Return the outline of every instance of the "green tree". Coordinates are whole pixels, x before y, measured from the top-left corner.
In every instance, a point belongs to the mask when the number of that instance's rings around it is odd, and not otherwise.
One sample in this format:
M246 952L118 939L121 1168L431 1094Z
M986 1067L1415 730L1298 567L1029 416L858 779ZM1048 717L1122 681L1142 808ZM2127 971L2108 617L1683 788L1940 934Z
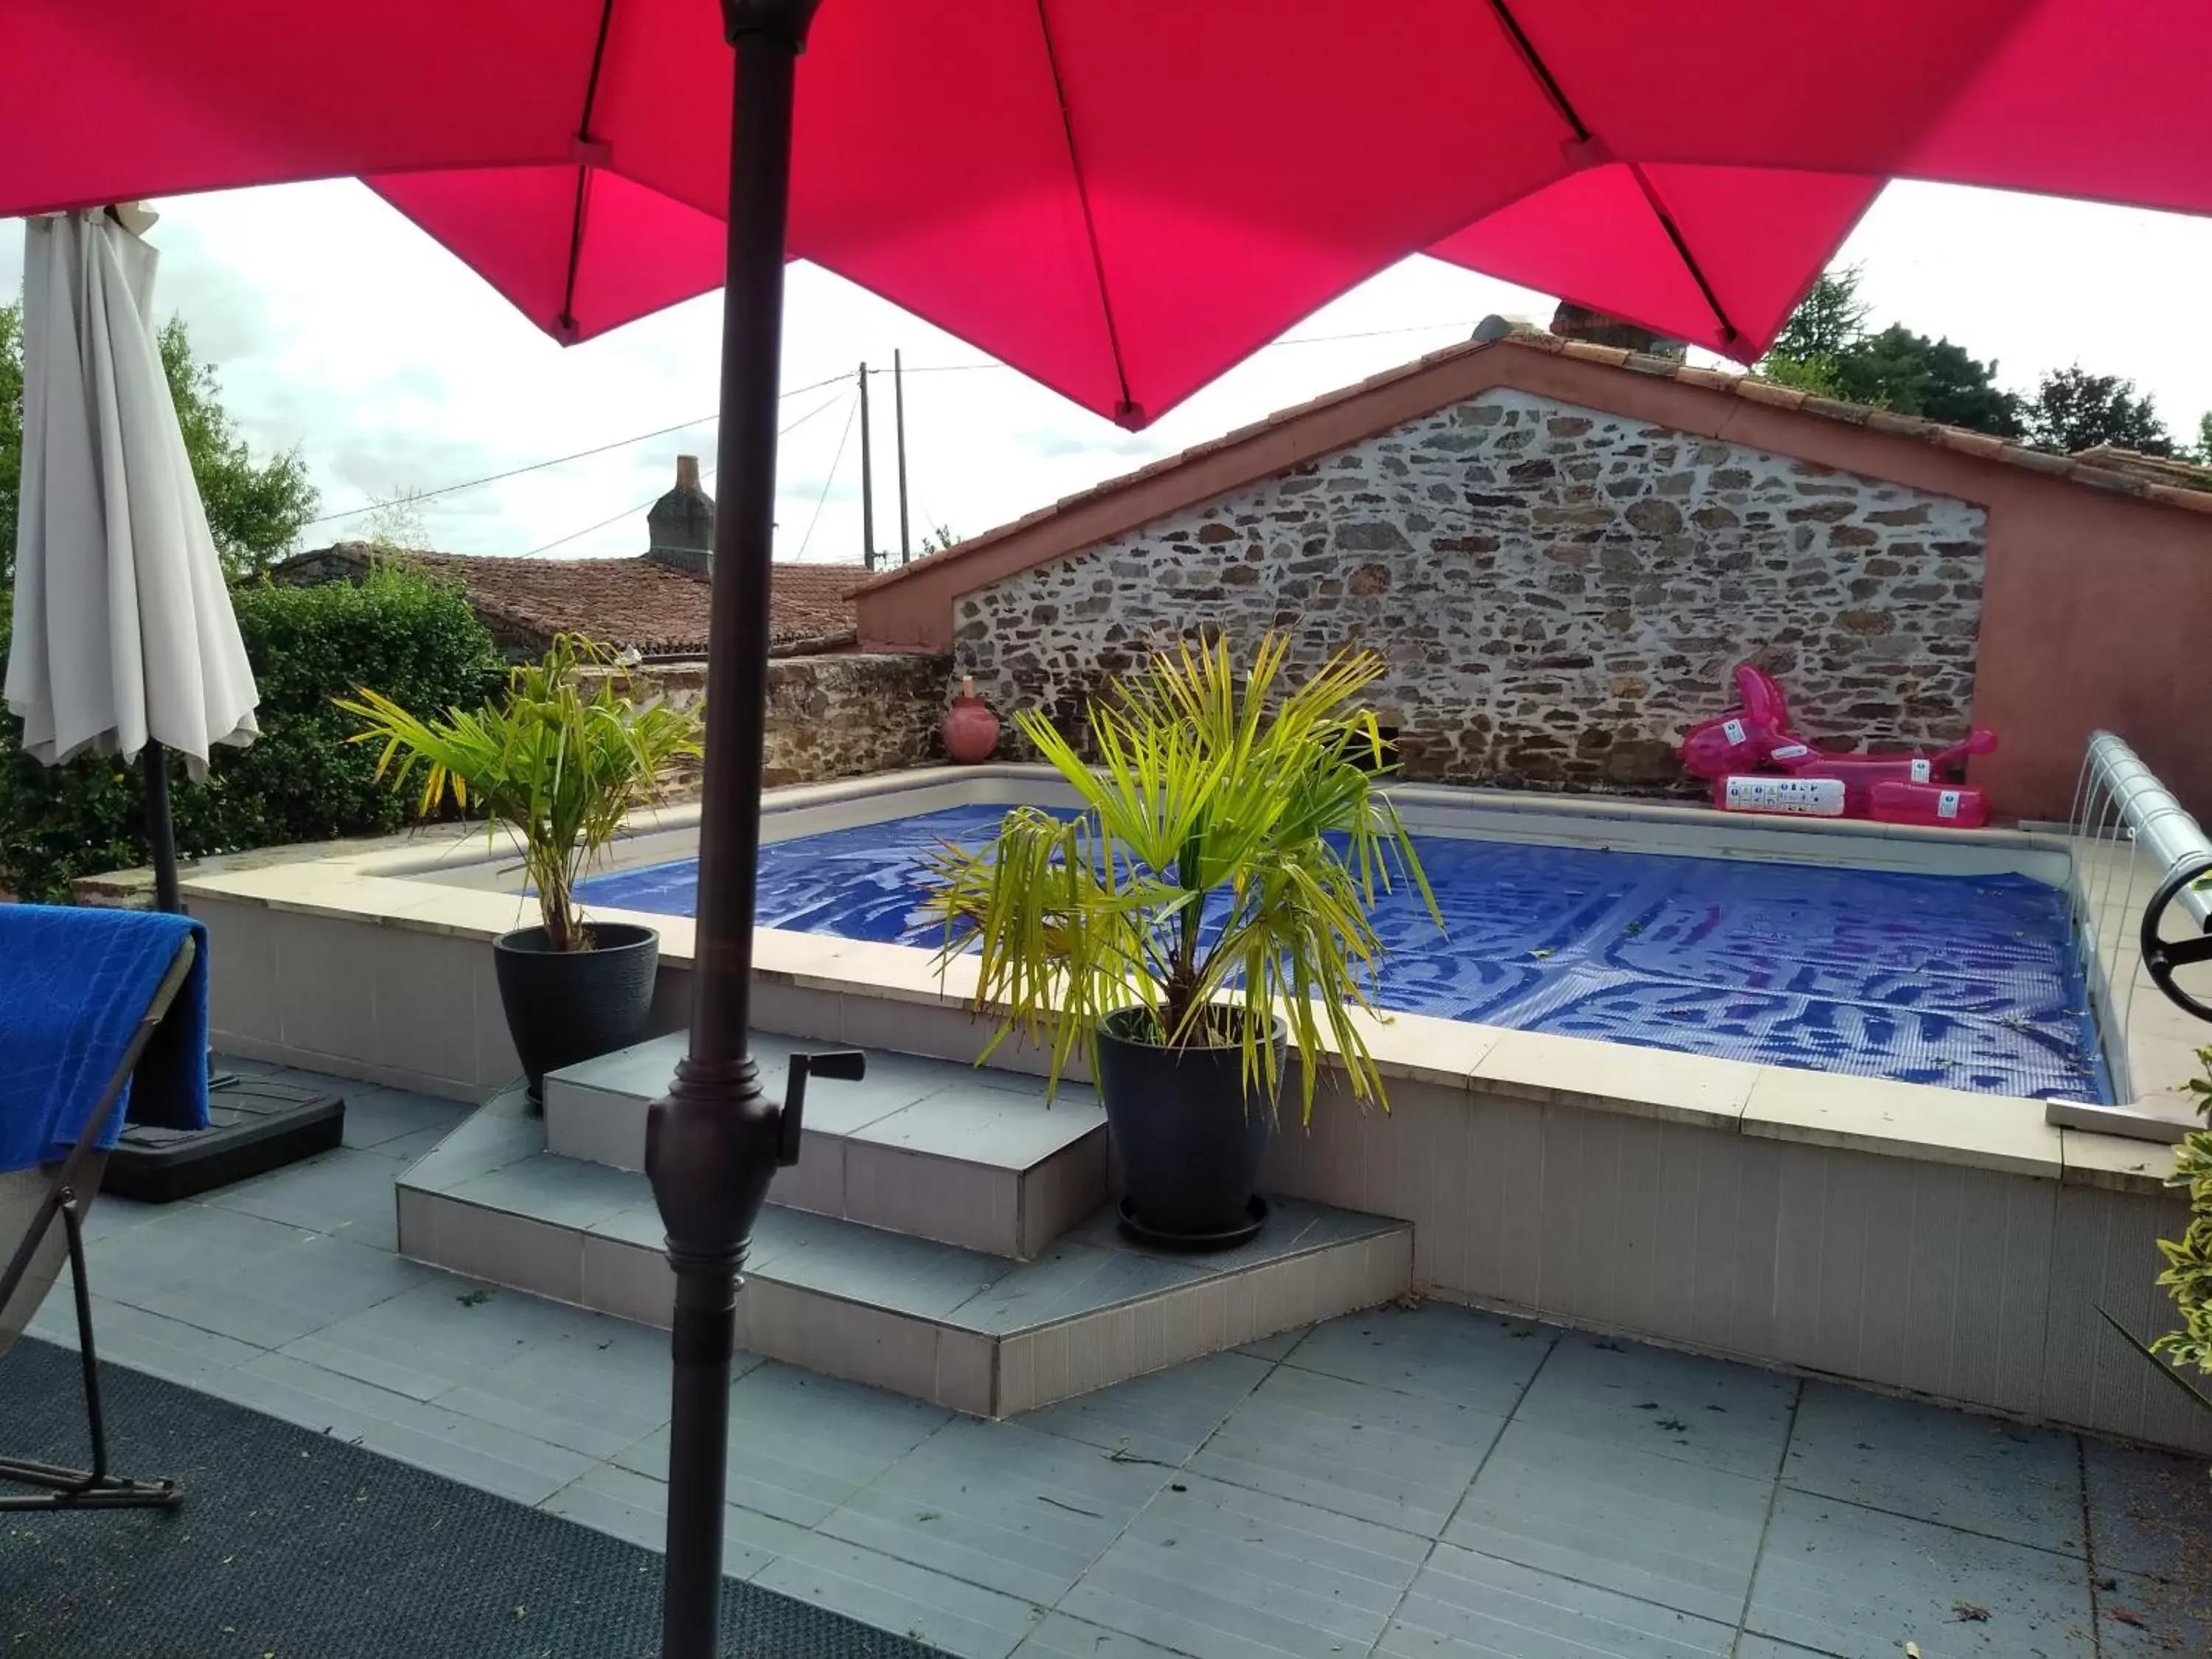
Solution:
M2137 395L2134 381L2119 376L2088 374L2078 363L2045 374L2025 410L2028 441L2037 448L2068 455L2102 445L2112 445L2151 455L2167 456L2176 453L2173 439L2157 414L2152 395Z
M1839 395L1848 400L2015 440L2024 434L2019 397L1996 385L1996 361L1982 362L1945 337L1932 339L1898 324L1854 341L1837 361Z
M212 536L228 574L234 580L266 568L291 549L304 522L313 515L319 498L297 448L257 460L222 404L220 382L213 368L195 357L182 317L173 316L160 331L157 343ZM20 301L0 306L0 588L10 580L16 539L23 431L22 336Z
M1870 334L1866 326L1871 307L1859 295L1860 270L1849 267L1822 275L1794 312L1757 368L1762 376L1810 392L2017 439L2023 434L2020 399L1996 385L1996 362L1981 362L1947 338L1932 339L1898 324Z
M2212 410L2208 410L2200 416L2197 430L2197 442L2191 458L2199 465L2212 466Z
M1841 396L1838 360L1863 337L1869 306L1858 297L1859 268L1855 266L1821 275L1782 328L1767 356L1758 364L1758 372L1766 378L1820 395Z

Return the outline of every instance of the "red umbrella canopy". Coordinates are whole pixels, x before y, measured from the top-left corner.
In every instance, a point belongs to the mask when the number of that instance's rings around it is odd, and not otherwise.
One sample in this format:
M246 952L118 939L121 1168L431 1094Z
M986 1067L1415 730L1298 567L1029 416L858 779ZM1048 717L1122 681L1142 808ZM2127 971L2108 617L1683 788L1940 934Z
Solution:
M1593 6L1585 0L1400 0L1358 7L1304 0L824 0L800 67L789 247L1000 356L1086 406L1134 424L1156 416L1332 296L1421 249L1749 359L1763 348L1883 180L1907 176L2212 212L2212 8L2197 0L1677 0L1666 6ZM715 0L386 0L375 6L300 6L295 0L0 0L0 214L316 177L361 174L551 333L578 340L719 283L729 137L729 67Z

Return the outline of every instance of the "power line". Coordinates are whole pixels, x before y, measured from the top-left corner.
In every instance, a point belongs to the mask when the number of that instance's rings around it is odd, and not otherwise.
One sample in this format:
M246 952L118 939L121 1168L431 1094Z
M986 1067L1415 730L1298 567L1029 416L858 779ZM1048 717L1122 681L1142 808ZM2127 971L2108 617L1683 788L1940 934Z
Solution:
M856 397L848 416L848 419L837 448L797 556L803 560L812 534L818 520L851 433L859 403Z
M579 451L471 480L417 493L407 499L416 501L430 500L609 452L715 422L719 415L711 414ZM372 502L363 506L307 520L303 526L325 523L372 513L382 503ZM854 378L852 371L780 393L780 398L787 398Z
M530 550L521 557L536 556L649 509L659 498L659 493L634 507ZM779 430L779 437L786 435L830 408L848 394L841 393L819 404ZM817 390L836 380L852 380L854 376L847 374L798 391ZM714 475L716 468L709 466L701 472L702 483Z

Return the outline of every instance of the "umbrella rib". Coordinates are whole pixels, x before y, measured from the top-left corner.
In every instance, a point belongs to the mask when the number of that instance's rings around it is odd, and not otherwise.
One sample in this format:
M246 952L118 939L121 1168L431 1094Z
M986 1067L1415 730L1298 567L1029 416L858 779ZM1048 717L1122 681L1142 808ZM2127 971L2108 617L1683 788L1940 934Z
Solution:
M1141 418L1141 412L1132 398L1089 192L1081 162L1060 68L1047 9L1047 0L1036 0L1037 18L1061 121L1065 143L1080 206L1105 328L1121 396L1114 416L1118 422Z
M573 310L586 223L591 165L588 149L597 142L592 137L591 125L610 31L614 0L604 0L576 136L578 144L585 149L579 158L570 240L562 307L557 321L563 332L573 337L578 327Z
M1530 76L1570 130L1577 143L1589 144L1595 137L1504 0L1489 0L1490 6ZM1705 273L1692 252L1680 228L1639 162L1629 161L1627 167L1644 199L1719 325L1722 340L1733 341L1742 337L1728 315Z
M1640 162L1630 162L1628 169L1649 205L1720 326L1722 339L1731 342L1743 337L1730 320L1703 270L1691 251L1683 234Z

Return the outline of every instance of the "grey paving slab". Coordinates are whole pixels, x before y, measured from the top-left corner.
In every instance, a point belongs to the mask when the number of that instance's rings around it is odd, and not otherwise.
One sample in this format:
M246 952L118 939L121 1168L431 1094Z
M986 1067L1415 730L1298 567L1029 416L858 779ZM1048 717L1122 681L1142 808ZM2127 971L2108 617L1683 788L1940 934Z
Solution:
M1016 1419L1024 1426L1079 1441L1116 1457L1147 1459L1171 1466L1182 1464L1267 1375L1270 1362L1242 1351L1214 1355L1133 1379L1036 1411Z
M455 1129L443 1125L433 1125L382 1143L374 1149L386 1156L393 1158L410 1168L438 1148Z
M1400 1393L1285 1366L1274 1370L1235 1411L1189 1462L1193 1472L1434 1538L1443 1531L1504 1423L1504 1418L1431 1398Z
M1735 1659L1825 1659L1813 1650L1755 1634L1746 1634L1741 1637L1735 1650Z
M1060 1602L1060 1613L1178 1652L1218 1659L1328 1659L1365 1651L1379 1634L1431 1548L1425 1539L1291 1500L1193 1475L1169 1484Z
M2036 1547L2078 1554L2083 1551L2083 1499L2079 1447L2074 1436L1810 1381L1801 1397L1782 1478L1794 1488Z
M225 1259L202 1274L165 1282L147 1304L167 1316L264 1348L273 1348L424 1284L431 1271L379 1249L354 1243L342 1231L331 1237L301 1232L263 1256Z
M1732 1626L1741 1618L1772 1492L1771 1485L1605 1442L1593 1442L1518 1422L1509 1425L1443 1536L1445 1542Z
M1240 1346L1237 1352L1269 1360L1279 1360L1288 1355L1309 1333L1309 1328L1302 1328L1278 1333Z
M2212 1655L2212 1583L2201 1572L2192 1583L2130 1574L2104 1576L2098 1583L2098 1652L2105 1659L2172 1659L2175 1655Z
M353 1092L345 1096L344 1146L388 1151L392 1144L428 1131L448 1132L472 1109L459 1103L388 1087Z
M527 1348L590 1327L591 1315L518 1292L498 1290L451 1274L418 1268L429 1275L427 1283L283 1345L283 1352L422 1401L506 1365Z
M1287 1358L1297 1367L1390 1389L1442 1399L1503 1416L1510 1415L1551 1348L1555 1333L1547 1327L1432 1303L1413 1310L1386 1307L1349 1316L1314 1327Z
M258 1356L264 1351L250 1344L106 1297L95 1291L91 1298L95 1349L101 1359L196 1388ZM76 1346L73 1302L67 1290L50 1295L30 1327L33 1334L72 1349Z
M2100 1571L2140 1574L2202 1588L2212 1583L2212 1479L2207 1478L2204 1460L2122 1446L2084 1436L2081 1443L2094 1561Z
M964 1659L1002 1659L1030 1633L1048 1610L820 1534L806 1534L787 1553L762 1570L754 1582L881 1628L896 1632Z
M611 1463L596 1463L582 1475L544 1500L538 1507L657 1552L665 1547L667 1488L665 1483ZM749 1580L776 1558L790 1551L805 1534L804 1529L776 1518L732 1504L724 1505L723 1565L726 1575Z
M382 1454L533 1506L582 1475L596 1461L590 1456L433 1403L416 1403L396 1418L371 1425L361 1437L361 1443Z
M373 1152L341 1148L214 1192L204 1200L210 1206L245 1212L325 1234L340 1235L386 1252L397 1249L395 1180L405 1170L404 1161Z
M1055 1613L1044 1619L1015 1652L1015 1659L1186 1659L1186 1655Z
M951 1412L863 1385L817 1376L791 1366L770 1363L758 1364L732 1386L726 1495L731 1501L806 1528L814 1526L953 1417ZM617 1455L621 1466L660 1479L665 1479L669 1436L665 1427Z
M269 1352L210 1379L202 1386L222 1397L301 1426L350 1441L360 1441L373 1425L396 1418L417 1403L413 1399L280 1353Z
M1606 1442L1722 1469L1752 1480L1771 1480L1781 1467L1797 1380L1742 1365L1576 1333L1563 1334L1532 1382L1516 1414L1517 1419L1579 1437Z
M1115 1462L1090 1447L1015 1425L962 1419L950 1422L850 1498L820 1526L823 1533L1018 1597L1048 1605L1056 1601L1165 1482L1170 1472L1154 1464Z
M188 1202L162 1206L161 1212L141 1224L88 1243L87 1255L94 1284L113 1298L148 1306L174 1285L217 1283L227 1272L254 1267L277 1252L304 1242L311 1233L297 1226L232 1210Z
M487 1377L487 1385L501 1389L542 1389L582 1401L604 1401L627 1413L667 1413L672 1371L669 1334L606 1316L591 1316L574 1328L563 1330L545 1342L526 1348ZM758 1358L739 1354L733 1376L742 1375Z
M167 1206L133 1200L111 1194L101 1194L81 1213L80 1228L85 1238L94 1240L105 1238L127 1231L160 1216Z
M1004 1266L993 1281L948 1311L949 1321L967 1328L999 1335L1083 1315L1118 1303L1161 1293L1200 1282L1209 1276L1206 1268L1190 1262L1099 1248L1061 1239L1029 1262Z
M1753 1584L1746 1629L1846 1659L1896 1659L1906 1640L1917 1644L1924 1659L2089 1656L2094 1650L2087 1569L2083 1563L2049 1552L1784 1488L1778 1494Z
M1609 1590L1443 1544L1423 1568L1376 1650L1377 1659L1726 1659L1735 1639L1735 1627L1642 1601Z
M434 1403L441 1409L510 1429L597 1460L608 1459L656 1431L668 1419L669 1404L665 1392L622 1404L600 1396L571 1394L556 1385L514 1382L501 1369L485 1376L475 1383L464 1383L437 1395Z

